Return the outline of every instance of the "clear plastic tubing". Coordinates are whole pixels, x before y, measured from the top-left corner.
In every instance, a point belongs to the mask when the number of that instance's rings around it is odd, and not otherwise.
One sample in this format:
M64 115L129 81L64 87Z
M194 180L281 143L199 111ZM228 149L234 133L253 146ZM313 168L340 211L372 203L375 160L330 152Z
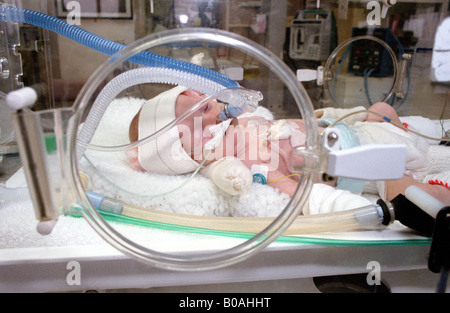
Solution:
M390 222L389 218L380 206L374 204L354 209L322 214L303 216L295 220L285 234L300 234L315 233L335 231L348 231L360 229L365 229L368 227L375 227L385 225Z
M83 29L59 19L36 11L25 9L16 8L11 6L2 6L0 14L0 20L5 21L25 23L43 28L49 30L66 37L90 48L110 56L123 49L124 45L111 41L91 33ZM233 88L238 87L237 83L221 73L190 63L155 54L145 51L143 51L129 58L129 61L142 65L153 67L161 67L175 69L184 72L191 73L215 82L227 88Z
M245 222L239 223L239 218L233 217L211 217L187 216L151 210L123 203L119 201L93 193L89 192L87 193L96 209L126 216L160 223L205 229L205 234L210 230L258 233L264 230L267 226L271 218L244 218ZM336 212L321 214L302 216L297 217L283 235L302 235L314 233L357 230L386 225L391 222L384 215L389 213L383 211L378 205L368 205L360 208Z

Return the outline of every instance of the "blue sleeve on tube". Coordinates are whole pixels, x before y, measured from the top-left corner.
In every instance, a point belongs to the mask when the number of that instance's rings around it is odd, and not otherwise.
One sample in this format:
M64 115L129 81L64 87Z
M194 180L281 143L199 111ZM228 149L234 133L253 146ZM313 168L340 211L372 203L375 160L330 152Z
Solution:
M105 197L105 196L94 192L88 191L87 194L88 197L94 207L98 210L100 210L102 201Z

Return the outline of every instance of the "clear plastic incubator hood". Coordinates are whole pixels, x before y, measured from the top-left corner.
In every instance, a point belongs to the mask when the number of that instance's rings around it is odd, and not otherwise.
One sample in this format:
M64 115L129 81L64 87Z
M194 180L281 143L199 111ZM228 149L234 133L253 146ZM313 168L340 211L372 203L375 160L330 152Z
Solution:
M36 95L28 87L8 94L8 103L17 109L14 120L21 157L38 221L38 231L44 235L51 232L61 214L82 217L109 243L122 252L143 262L159 267L178 270L204 270L226 266L250 257L284 234L301 234L338 230L349 230L366 226L387 225L392 221L389 211L385 205L373 205L338 213L305 216L301 214L310 193L313 183L339 173L339 165L330 166L330 155L340 156L338 146L339 132L331 127L320 134L311 102L305 90L290 69L270 51L243 37L225 31L199 28L167 31L151 35L120 49L91 76L77 97L73 107L34 112L33 105ZM267 120L281 120L265 109L268 101L274 101L268 85L288 91L298 108L297 119L302 120L303 127L297 140L288 151L280 149L279 156L289 174L281 175L272 181L291 179L296 184L289 197L266 185L264 172L268 168L236 160L236 154L248 153L246 160L272 165L260 154L251 159L252 147L258 152L268 147L266 139L257 147L248 144L241 147L235 141L240 125L253 126L243 137L267 138ZM219 243L210 251L187 251L183 242L177 242L176 252L164 248L172 230L211 236L222 235L244 239L233 245ZM258 64L257 71L264 71L270 83L259 85L233 69L233 64L205 64L204 51L219 48L239 56L248 63ZM401 163L403 147L390 147L394 149L375 156L371 150L356 151L363 160L368 154L380 162L394 152ZM146 229L146 235L117 231L117 223L128 223ZM272 150L276 147L273 127L270 134ZM248 122L241 116L253 117L253 124ZM220 72L235 75L237 82ZM155 233L155 229L164 230L167 236ZM403 169L400 165L398 173L388 174L401 176ZM379 179L388 179L381 170ZM204 125L212 115L214 122ZM230 153L219 148L235 150ZM251 184L256 179L263 183Z
M192 270L214 268L231 264L251 256L281 235L298 215L311 187L313 173L305 169L294 196L276 218L263 219L256 230L249 228L248 233L257 233L247 241L234 247L217 247L217 252L196 254L188 253L174 254L152 249L154 239L159 247L162 237L148 238L130 238L114 229L114 220L127 220L133 223L166 229L198 226L204 233L208 233L208 225L201 223L202 217L195 216L195 209L184 208L181 215L173 213L176 208L169 207L178 201L183 207L183 188L195 193L197 205L201 207L207 200L211 189L197 173L204 159L200 161L194 174L170 175L137 171L127 161L126 152L152 141L160 133L170 133L183 119L175 120L154 130L153 136L130 143L128 133L131 119L138 111L142 103L138 98L121 98L126 91L134 88L147 100L161 91L180 85L205 94L206 98L189 109L193 113L205 111L208 102L217 99L224 103L232 103L235 108L252 111L262 99L262 94L242 87L222 74L196 65L151 54L147 51L168 51L175 53L184 47L226 46L247 55L263 65L288 88L298 105L305 122L306 134L306 150L314 151L318 146L318 133L313 116L312 106L304 89L299 85L294 76L279 59L263 48L250 41L236 35L219 30L201 29L190 30L182 29L151 35L126 47L97 69L79 94L72 108L35 112L25 108L16 113L18 141L23 143L21 152L37 217L40 221L38 231L45 233L50 232L60 214L82 215L105 240L124 253L156 266L173 269ZM155 181L147 186L135 186L140 182L144 182ZM130 171L134 171L136 182L131 181ZM236 218L235 224L247 223L240 218ZM117 173L119 169L118 162L124 169L124 173ZM207 190L195 190L206 185ZM222 218L229 223L234 218ZM27 95L21 90L23 98L27 99ZM148 62L153 62L153 66L147 66ZM217 222L221 223L221 217L217 217Z

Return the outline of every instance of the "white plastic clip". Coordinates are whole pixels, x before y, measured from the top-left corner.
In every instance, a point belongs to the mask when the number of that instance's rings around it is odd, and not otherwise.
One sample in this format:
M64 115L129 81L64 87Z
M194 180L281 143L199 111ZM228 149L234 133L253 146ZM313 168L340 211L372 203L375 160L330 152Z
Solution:
M312 81L317 79L317 72L316 70L306 69L301 69L297 70L297 80L301 82L306 81Z
M319 66L317 69L317 85L321 86L323 85L324 77L324 68L323 66Z
M316 69L318 70L306 69L301 69L297 70L297 80L301 82L308 81L312 81L316 80L317 84L319 86L323 84L323 74L324 66L320 66Z
M384 180L399 179L403 177L405 169L407 149L405 145L392 145L370 144L342 150L340 148L340 140L341 134L338 128L329 128L324 131L324 147L329 150L328 157L328 162L326 170L327 174L334 177L342 177L366 180Z
M330 151L328 161L327 174L333 176L352 178L366 180L382 180L399 179L403 177L405 171L406 155L406 147L403 145L387 145L371 144L343 150L335 151Z

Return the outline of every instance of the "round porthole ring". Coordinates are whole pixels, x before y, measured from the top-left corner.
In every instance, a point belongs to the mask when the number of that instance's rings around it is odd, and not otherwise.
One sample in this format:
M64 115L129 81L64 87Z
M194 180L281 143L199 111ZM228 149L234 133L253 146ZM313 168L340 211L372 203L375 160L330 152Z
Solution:
M333 80L333 74L330 69L339 53L342 50L352 43L356 41L363 40L371 40L376 42L383 46L388 52L393 62L393 82L392 86L387 94L384 98L379 101L385 102L393 95L395 87L399 79L398 68L398 60L396 55L392 48L384 41L374 36L357 36L348 39L343 42L336 47L332 52L329 57L324 67L323 73L324 77L323 81L324 89L327 98L333 100L336 104L337 102L335 98L330 90L328 82Z

